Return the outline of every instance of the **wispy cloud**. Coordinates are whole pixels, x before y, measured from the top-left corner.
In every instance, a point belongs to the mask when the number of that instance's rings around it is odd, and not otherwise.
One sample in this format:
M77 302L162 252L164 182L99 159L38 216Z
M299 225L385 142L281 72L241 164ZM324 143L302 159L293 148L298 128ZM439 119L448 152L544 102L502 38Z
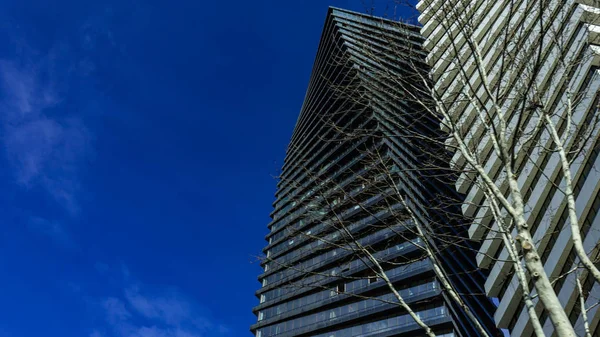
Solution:
M97 55L112 51L117 47L111 26L112 11L107 9L103 11L95 11L79 28L64 36L56 36L56 40L39 43L35 35L23 36L24 32L8 24L3 26L7 31L14 53L0 58L0 166L4 171L2 176L12 176L14 185L36 198L45 198L55 202L55 207L35 208L35 202L23 208L30 212L25 218L33 217L28 224L30 229L35 229L62 244L68 241L69 230L66 224L77 220L82 211L83 181L85 165L94 155L93 141L96 135L89 126L89 116L99 114L105 98L96 94L94 87ZM50 219L40 222L38 216Z
M105 317L106 329L94 329L89 337L193 337L228 336L229 330L225 325L217 323L211 319L209 313L200 305L174 288L166 287L158 291L151 291L139 283L128 282L120 294L104 298L100 302ZM127 280L129 275L124 275Z
M44 74L52 73L45 62L13 62L6 60L0 60L0 86L2 99L0 103L5 113L1 121L2 136L4 151L8 162L13 171L16 183L27 189L40 186L71 214L76 214L79 208L76 197L80 187L78 176L79 165L90 149L91 135L81 120L67 113L49 113L61 103L56 84Z
M57 244L64 248L69 249L76 249L77 245L76 244L67 230L59 222L50 220L37 216L30 216L27 224L30 229L37 233L39 233L49 237L51 239Z

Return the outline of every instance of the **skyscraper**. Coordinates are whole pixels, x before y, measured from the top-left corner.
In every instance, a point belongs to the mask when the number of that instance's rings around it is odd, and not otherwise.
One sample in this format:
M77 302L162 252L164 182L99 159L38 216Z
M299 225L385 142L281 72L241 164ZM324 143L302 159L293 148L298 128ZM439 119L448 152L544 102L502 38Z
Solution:
M600 176L598 172L600 145L597 130L592 131L581 155L577 156L575 150L598 114L600 82L600 49L598 35L600 28L600 8L597 1L471 1L455 0L447 1L421 0L419 4L421 28L437 93L459 125L487 172L503 192L508 190L500 159L495 151L486 124L478 121L476 110L489 108L491 120L497 123L497 105L507 114L509 132L519 129L532 133L522 136L530 142L516 141L515 174L525 199L526 219L545 269L561 302L577 332L583 334L584 329L576 277L582 281L589 324L594 336L600 336L598 301L600 287L591 276L578 273L564 274L577 266L568 220L566 196L561 190L565 185L558 154L542 129L535 129L540 110L557 121L558 131L575 161L571 164L574 192L584 247L595 258L600 237L600 218L596 216L600 207ZM456 185L457 190L467 195L463 209L465 215L474 219L469 233L473 239L482 241L478 262L479 266L491 270L484 289L488 295L500 299L495 317L498 327L510 329L513 336L529 336L533 334L530 318L524 306L523 295L507 251L501 239L480 185L465 170ZM536 308L546 335L551 336L554 328L545 310L538 302ZM457 150L452 162L460 171L465 164L464 155ZM465 96L477 96L477 103ZM531 147L531 139L539 145Z
M440 336L479 336L478 332L460 307L446 296L434 274L430 260L424 257L421 238L414 233L415 224L407 209L411 209L417 219L460 240L461 245L445 245L441 242L433 242L437 255L457 290L464 294L481 294L486 275L477 269L470 242L460 239L466 235L460 220L449 216L454 211L451 204L441 207L440 194L450 199L460 198L453 189L417 168L426 161L436 160L423 151L423 141L412 136L419 133L432 138L439 132L439 126L423 117L422 111L403 98L408 94L393 85L385 74L416 78L427 73L419 28L331 7L328 12L305 100L288 148L278 188L265 248L264 273L258 277L263 287L256 293L260 303L253 309L259 321L250 328L257 337L285 337L414 336L423 334L423 328L401 307L388 284L370 261L368 255L378 259L389 281L421 320ZM494 305L485 296L465 296L465 301L491 335L497 334L493 322ZM406 204L398 200L398 192L406 200ZM442 226L435 227L431 219Z

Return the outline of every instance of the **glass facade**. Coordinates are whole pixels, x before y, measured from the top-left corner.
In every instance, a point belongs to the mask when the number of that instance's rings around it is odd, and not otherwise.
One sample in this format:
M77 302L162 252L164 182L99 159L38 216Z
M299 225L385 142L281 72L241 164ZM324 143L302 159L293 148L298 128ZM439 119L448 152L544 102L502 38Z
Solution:
M400 43L418 50L422 41L417 28L331 7L327 16L306 97L289 145L281 175L264 252L263 272L258 278L262 286L256 293L260 303L253 309L258 321L250 329L258 337L287 337L414 336L423 333L414 320L399 304L394 289L422 320L432 327L438 336L479 336L455 304L447 303L442 290L422 249L423 240L415 235L415 223L397 197L398 190L418 207L417 213L425 219L426 204L434 200L433 193L445 193L449 188L428 180L406 168L414 168L422 156L414 146L400 137L381 137L398 132L402 119L390 120L387 116L404 116L410 108L396 99L393 105L381 103L382 95L374 95L365 81L377 72L369 66L369 55L362 55L357 45L366 40L379 45L383 35L391 36ZM484 274L470 272L474 262L473 256L457 248L451 254L440 254L441 261L449 261L447 266L453 274L465 276L468 280L456 279L456 286L462 292L481 293ZM489 301L472 300L471 310L482 315L482 322L490 326L491 335L495 335L492 316L493 307ZM369 260L367 255L379 261L387 281Z

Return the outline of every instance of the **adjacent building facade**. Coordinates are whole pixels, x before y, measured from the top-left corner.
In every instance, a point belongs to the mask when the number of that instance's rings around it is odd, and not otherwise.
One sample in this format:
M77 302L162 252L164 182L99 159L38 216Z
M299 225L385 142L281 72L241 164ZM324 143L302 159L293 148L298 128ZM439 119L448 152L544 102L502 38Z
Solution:
M565 104L569 98L577 97L572 110L573 125L569 129L563 122L558 131L566 135L569 130L573 133L566 138L567 150L577 143L577 134L593 121L598 112L600 82L599 65L600 6L597 1L545 1L421 0L419 4L421 28L435 85L435 89L470 139L484 167L502 189L508 188L502 182L502 169L484 125L476 120L477 108L490 107L492 94L505 111L514 112L509 119L509 129L519 123L527 130L535 130L533 114L537 107L524 106L520 93L534 85L537 98L527 97L529 101L539 100L538 106L549 110L559 120L565 120L570 107ZM567 218L565 195L560 190L563 178L557 153L543 150L528 151L519 144L517 149L516 170L525 198L528 224L531 228L547 273L554 282L554 287L576 330L583 335L583 323L575 279L577 272L560 277L576 266ZM477 258L479 266L491 271L484 288L488 296L498 298L499 305L494 317L499 327L509 329L514 336L532 336L528 313L523 308L522 296L511 262L506 262L508 255L496 231L481 189L466 171L456 183L456 189L467 196L462 208L465 215L475 219L469 231L470 237L483 242ZM595 132L579 159L572 164L575 197L586 250L592 253L592 260L597 259L597 245L600 240L600 217L596 216L600 207L600 175L597 169L600 164L600 140ZM598 302L600 287L589 277L582 278L591 331L594 336L600 336ZM553 326L539 304L538 313L547 336L552 336ZM466 162L458 151L451 162L460 170ZM467 90L482 100L475 104L464 96ZM542 134L534 136L539 144L550 144ZM484 81L494 88L491 94L483 86ZM534 74L532 83L525 80L528 74ZM498 88L505 92L495 97Z
M493 321L495 306L483 293L486 274L478 269L474 252L479 248L463 238L467 235L460 217L449 216L460 213L460 208L449 203L437 208L444 200L458 200L462 197L451 187L416 167L438 160L443 168L443 160L423 151L423 140L413 137L418 133L430 138L439 133L439 127L427 119L407 98L408 94L392 82L397 76L418 78L427 73L419 28L331 7L327 16L305 99L288 148L277 191L265 249L264 272L259 277L262 286L256 293L260 303L253 309L258 321L250 328L256 337L282 337L421 336L423 331L400 305L390 288L359 248L364 247L379 260L394 287L422 320L440 336L480 336L464 310L446 297L434 275L431 263L420 248L421 239L414 234L414 222L398 195L406 199L417 218L435 231L449 231L461 245L454 245L432 240L440 262L449 273L454 286L463 294L480 294L464 297L465 301L493 337L498 334Z

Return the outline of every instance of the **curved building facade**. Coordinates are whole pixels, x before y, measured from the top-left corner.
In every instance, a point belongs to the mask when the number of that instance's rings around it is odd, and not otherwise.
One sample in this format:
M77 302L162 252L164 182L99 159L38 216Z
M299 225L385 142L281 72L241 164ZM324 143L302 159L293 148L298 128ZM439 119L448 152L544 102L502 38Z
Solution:
M327 16L305 99L288 148L277 191L265 249L264 272L259 277L262 286L256 293L260 303L253 309L258 321L250 328L256 337L288 337L421 336L423 331L399 304L387 284L373 271L373 267L356 246L365 247L379 260L394 287L420 318L440 336L480 336L461 307L449 300L436 279L430 262L419 248L420 238L414 235L414 222L395 193L401 193L419 220L430 225L433 231L444 231L459 239L461 245L447 245L432 239L440 260L460 294L474 294L464 299L492 336L499 334L493 323L494 304L483 294L486 275L477 266L474 252L480 247L465 239L468 234L459 217L449 217L450 213L460 214L458 206L437 207L441 196L454 200L461 198L452 187L437 180L419 168L425 161L434 160L423 149L423 142L411 136L418 132L433 138L439 133L439 127L405 99L406 93L392 84L394 76L420 76L427 73L419 28L331 7Z

